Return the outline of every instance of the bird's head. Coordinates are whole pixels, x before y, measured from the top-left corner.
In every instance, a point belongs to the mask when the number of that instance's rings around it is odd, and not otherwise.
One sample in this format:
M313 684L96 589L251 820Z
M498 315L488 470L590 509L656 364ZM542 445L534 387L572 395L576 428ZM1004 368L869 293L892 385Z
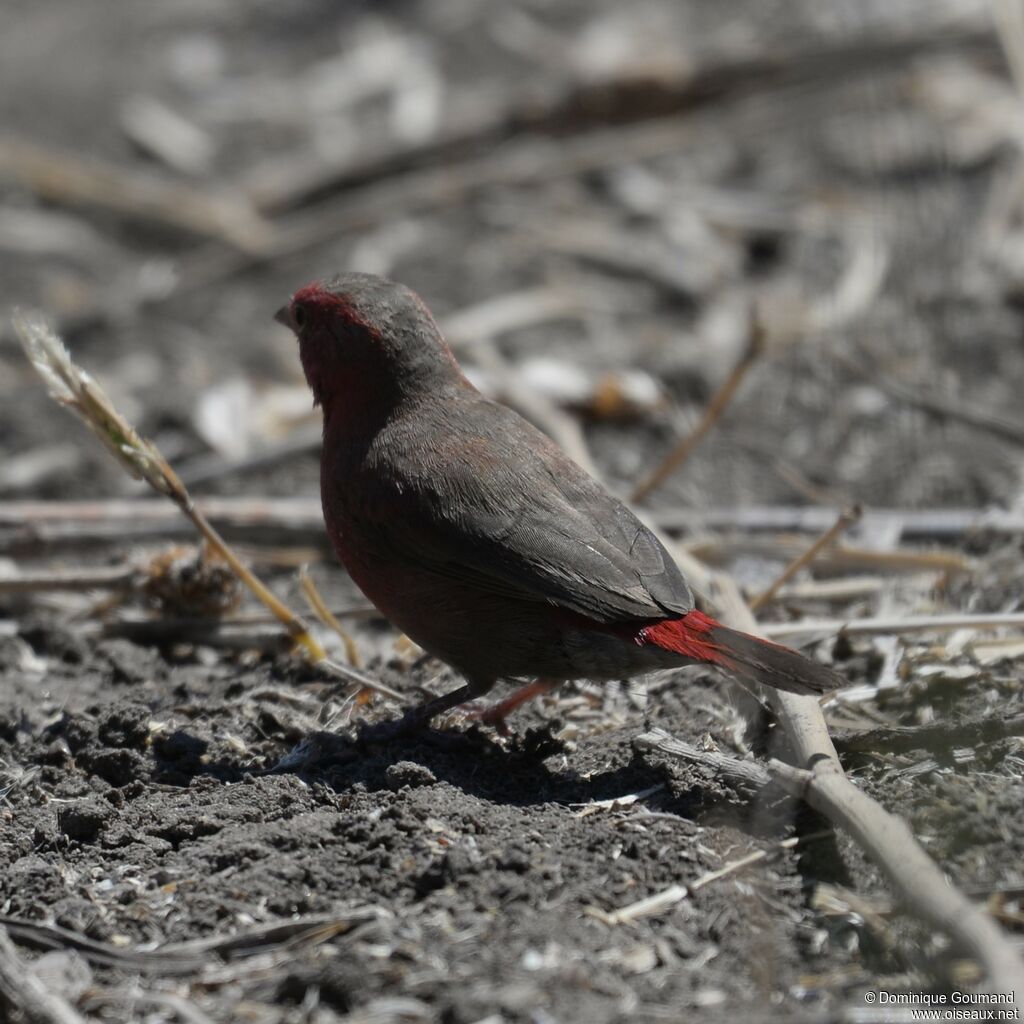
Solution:
M316 403L322 405L328 418L339 416L349 420L386 415L401 399L466 381L425 303L407 287L374 275L353 272L339 275L329 281L312 283L298 290L274 318L296 333L302 366Z

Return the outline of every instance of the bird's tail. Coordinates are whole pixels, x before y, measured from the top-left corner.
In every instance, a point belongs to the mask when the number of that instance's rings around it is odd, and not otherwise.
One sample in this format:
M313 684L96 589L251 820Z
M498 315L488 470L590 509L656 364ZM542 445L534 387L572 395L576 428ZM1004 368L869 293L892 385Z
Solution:
M846 680L833 670L810 660L795 650L732 629L695 610L679 618L662 621L643 628L636 637L636 643L643 645L650 644L675 653L689 660L714 664L740 677L798 694L820 694L846 686Z

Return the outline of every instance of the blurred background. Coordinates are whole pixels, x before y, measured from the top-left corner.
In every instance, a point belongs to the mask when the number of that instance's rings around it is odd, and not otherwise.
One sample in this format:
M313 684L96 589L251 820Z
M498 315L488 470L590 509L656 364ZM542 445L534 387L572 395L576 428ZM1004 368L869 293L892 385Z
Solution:
M366 672L417 698L457 683L374 615L327 550L318 508L319 428L291 335L271 317L297 287L347 268L389 275L423 295L476 385L530 417L625 496L696 428L738 366L744 371L732 400L683 465L645 492L641 505L694 555L729 569L753 597L852 502L868 510L849 535L765 603L762 624L841 670L852 683L825 711L857 782L907 819L946 872L1020 936L1024 844L1021 518L1024 513L1024 6L1017 0L388 0L370 2L238 0L5 0L0 15L0 309L41 309L142 434L152 438L240 550L296 609L306 610L296 572L306 562ZM309 738L397 708L383 698L358 699L284 649L280 629L193 545L195 533L169 503L117 504L150 494L48 398L5 318L0 325L0 812L12 841L0 845L0 913L50 921L115 946L182 941L366 902L383 911L372 923L272 955L263 973L208 972L202 984L93 963L96 986L53 983L84 1011L117 1021L150 998L151 1020L171 1020L187 997L190 1020L234 1020L239 998L253 1021L589 1021L769 1018L863 1010L862 988L971 984L978 970L948 957L944 939L898 915L879 872L845 839L814 842L628 928L606 928L594 916L729 863L790 832L793 808L761 807L715 778L633 750L649 719L691 742L745 756L744 726L718 678L689 672L633 686L570 686L521 718L522 738L471 737L366 754L319 773L264 775ZM845 622L955 613L1016 614L1017 632L840 630ZM325 627L322 639L342 660L344 643Z
M0 68L0 290L7 303L48 310L76 353L202 492L316 488L315 434L292 340L269 317L295 287L347 267L391 275L422 292L480 385L514 401L519 381L577 419L607 480L624 491L691 427L746 345L754 308L768 345L720 427L651 500L680 508L852 501L904 507L1011 504L1021 497L1020 424L1015 399L1024 370L1018 298L1024 266L1021 227L1021 97L1010 68L1023 59L1016 4L971 2L686 3L498 2L125 4L101 0L44 4L7 3ZM8 342L0 350L1 494L98 495L125 489L118 470L49 407ZM292 438L289 454L255 479L244 460Z

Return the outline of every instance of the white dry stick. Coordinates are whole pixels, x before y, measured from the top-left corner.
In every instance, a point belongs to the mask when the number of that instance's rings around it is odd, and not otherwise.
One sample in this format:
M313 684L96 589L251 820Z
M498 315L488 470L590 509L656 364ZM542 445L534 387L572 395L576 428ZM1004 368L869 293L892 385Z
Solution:
M760 626L761 632L767 637L775 639L814 634L878 635L887 634L897 635L925 632L941 633L962 630L989 630L1007 627L1024 629L1024 613L958 614L959 613L889 617L871 617L856 619L808 619L783 623L765 623Z
M574 805L580 808L574 816L578 818L584 818L600 811L624 809L653 794L662 791L665 787L665 783L659 783L634 793L621 796Z
M754 506L733 508L661 510L648 516L662 532L682 529L750 533L777 532L820 533L833 523L837 512L827 507ZM211 496L197 499L197 506L209 518L231 526L236 532L256 528L280 527L304 543L321 534L323 521L319 497ZM163 504L144 497L82 501L0 500L0 520L3 524L88 522L119 523L128 522L168 526L175 514ZM869 534L892 524L901 531L901 540L941 538L951 540L980 529L1003 536L1024 533L1024 514L999 510L941 509L930 512L873 508L866 511L862 521ZM951 563L948 558L934 564L917 564L920 571L968 570L971 564L960 559ZM708 549L712 555L731 556L741 549L723 546ZM799 538L782 538L785 553ZM774 538L772 554L781 552ZM919 552L924 557L942 552Z
M662 891L609 913L591 908L590 913L611 926L630 923L644 917L652 916L663 912L710 884L803 843L833 835L832 830L824 830L803 836L795 836L752 852L717 869L706 873L687 885L673 885Z
M166 181L160 177L77 155L72 150L56 149L8 136L0 141L0 181L17 183L43 199L64 205L100 208L145 224L168 226L228 245L253 259L261 257L272 249L276 233L274 228L239 191L225 195L201 187Z

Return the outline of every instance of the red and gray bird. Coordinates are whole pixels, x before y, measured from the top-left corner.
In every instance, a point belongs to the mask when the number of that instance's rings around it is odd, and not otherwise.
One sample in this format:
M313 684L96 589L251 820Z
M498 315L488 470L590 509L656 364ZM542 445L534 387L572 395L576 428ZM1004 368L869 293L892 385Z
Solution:
M466 679L465 685L406 714L406 725L423 724L442 711L486 694L498 680L533 681L479 717L498 726L516 705L568 679L614 680L693 663L711 664L735 675L796 693L819 694L845 684L841 676L794 651L733 630L695 609L694 597L682 573L660 542L623 503L566 456L549 438L508 407L484 397L465 377L425 303L410 289L375 275L349 273L301 288L276 317L297 335L304 374L324 417L321 475L322 508L333 547L353 580L382 614L426 651L454 667Z

